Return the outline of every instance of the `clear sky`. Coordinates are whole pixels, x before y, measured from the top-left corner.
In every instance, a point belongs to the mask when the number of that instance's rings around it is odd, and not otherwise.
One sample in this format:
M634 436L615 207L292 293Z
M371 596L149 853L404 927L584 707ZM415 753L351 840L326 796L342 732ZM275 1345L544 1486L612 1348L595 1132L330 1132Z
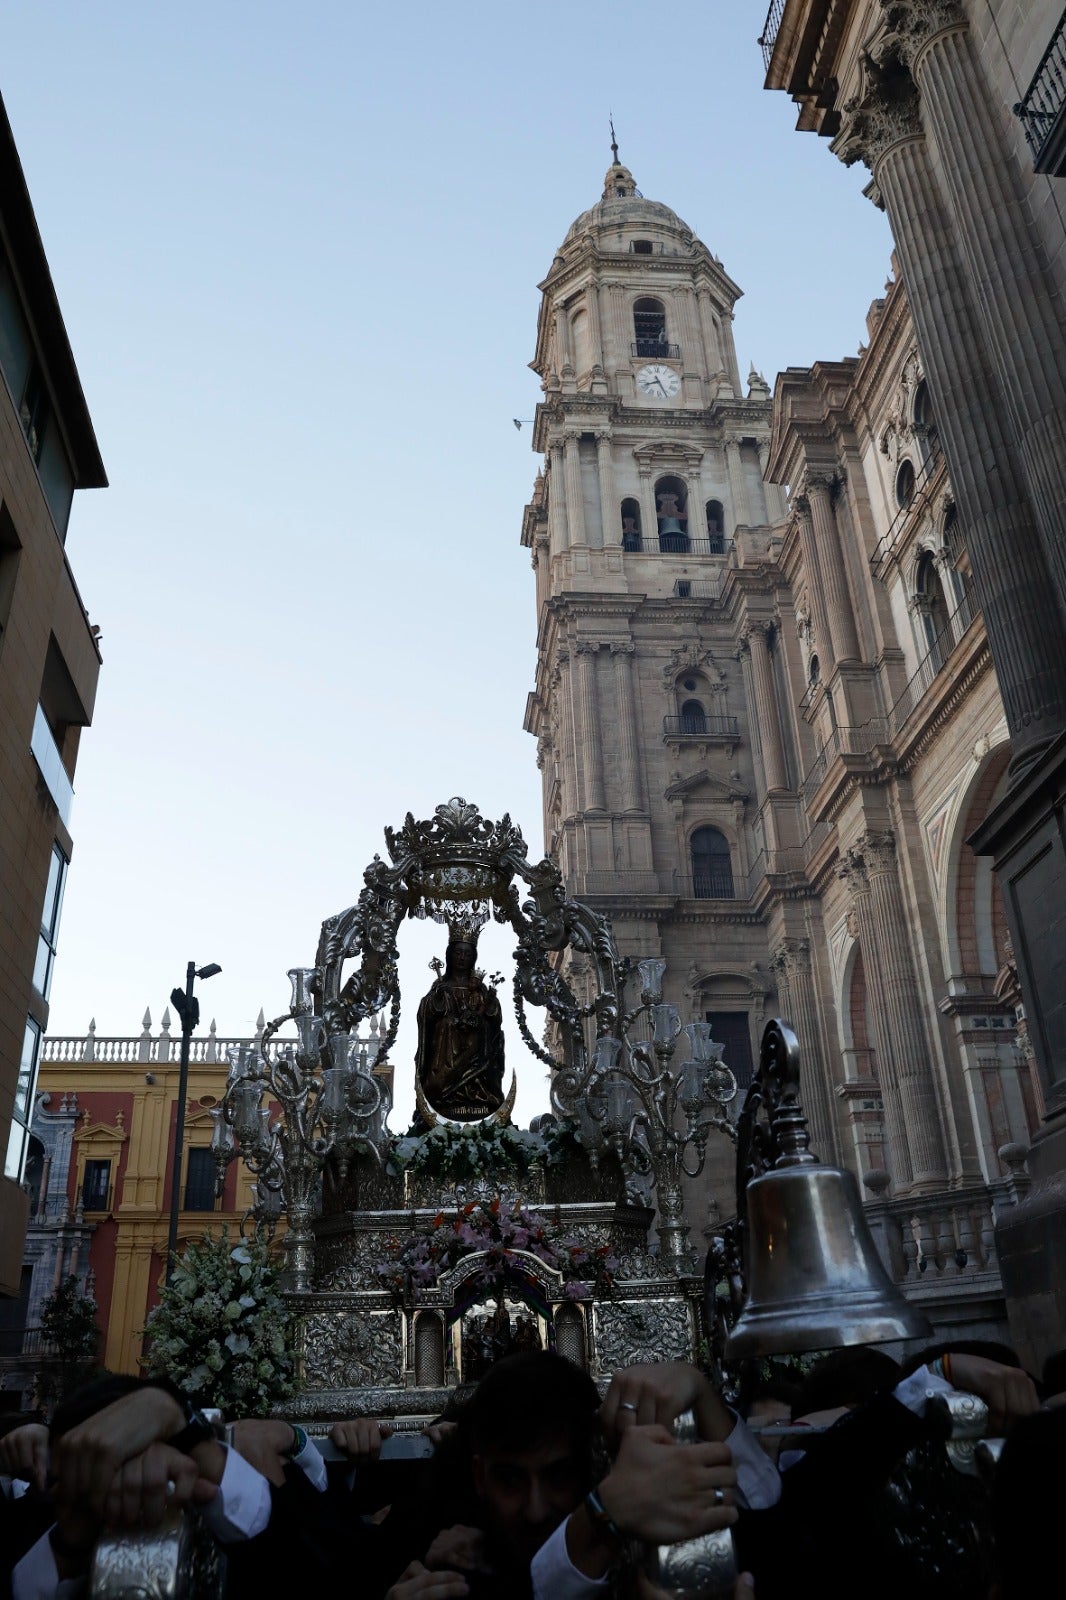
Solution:
M530 419L540 391L531 371L539 282L573 217L600 197L613 109L622 154L644 194L673 206L744 289L735 324L739 360L765 372L855 353L890 265L888 224L860 195L866 174L842 169L815 135L797 135L788 97L765 93L758 46L766 0L567 0L507 7L481 0L368 7L350 0L184 0L181 5L40 0L5 12L0 82L112 487L77 495L66 547L87 608L102 630L104 662L94 725L83 737L72 826L75 842L52 995L52 1034L137 1033L146 1005L156 1023L189 958L223 965L202 993L203 1015L234 1036L287 1006L286 968L312 962L321 919L354 901L385 827L461 793L493 818L509 810L537 855L542 848L539 776L522 717L536 662L533 576L518 531L538 461L511 418ZM404 934L405 1024L396 1078L410 1078L411 1022L439 936L409 925ZM520 1071L520 1116L545 1102L542 1069L509 1046ZM509 946L484 937L483 965L499 967Z

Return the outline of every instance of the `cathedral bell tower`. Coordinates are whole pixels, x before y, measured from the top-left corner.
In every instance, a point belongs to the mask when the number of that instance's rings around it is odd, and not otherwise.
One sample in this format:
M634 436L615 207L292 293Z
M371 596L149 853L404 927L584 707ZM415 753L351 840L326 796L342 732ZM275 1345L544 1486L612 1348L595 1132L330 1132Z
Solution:
M644 198L615 151L600 200L573 222L544 279L533 368L543 381L532 441L544 459L521 530L537 576L538 668L525 725L536 736L542 773L546 848L557 860L570 890L611 915L622 953L667 958L667 996L698 1017L719 997L708 976L728 939L729 1010L742 1036L730 1053L750 1054L765 998L751 1000L768 963L765 931L753 916L741 927L737 904L758 851L749 799L765 772L755 773L748 717L753 665L723 604L726 573L768 549L769 527L784 514L780 490L762 481L772 420L769 387L753 370L743 392L732 334L733 307L741 292L718 260L669 206Z

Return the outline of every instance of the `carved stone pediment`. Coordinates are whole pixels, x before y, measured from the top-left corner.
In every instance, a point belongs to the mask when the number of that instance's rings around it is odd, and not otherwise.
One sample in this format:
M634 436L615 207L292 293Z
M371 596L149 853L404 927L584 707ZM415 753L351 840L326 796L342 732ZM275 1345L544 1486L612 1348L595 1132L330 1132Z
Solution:
M702 800L732 805L737 802L746 802L750 797L748 791L731 779L722 779L706 769L672 782L664 793L667 800L681 800L698 795Z
M634 447L633 453L639 467L645 470L661 469L666 470L673 468L681 471L698 469L705 453L703 449L686 440L678 439L655 439L644 441Z

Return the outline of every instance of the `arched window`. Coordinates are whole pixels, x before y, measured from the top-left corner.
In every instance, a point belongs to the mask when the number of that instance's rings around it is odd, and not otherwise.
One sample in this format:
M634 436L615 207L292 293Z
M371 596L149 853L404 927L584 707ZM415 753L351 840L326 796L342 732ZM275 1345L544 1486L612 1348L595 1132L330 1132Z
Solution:
M717 828L701 827L693 833L690 844L693 882L693 897L700 899L731 899L735 897L729 842Z
M817 653L812 653L810 658L808 672L809 682L812 687L819 682L820 674L820 662Z
M642 548L641 522L639 502L632 498L625 498L621 505L621 530L623 550L629 552L640 552Z
M939 671L944 662L945 633L949 613L940 576L933 555L925 550L920 559L916 570L915 585L916 610L921 621L923 639L935 673Z
M634 354L639 357L653 357L665 355L667 346L665 307L660 300L650 297L642 297L634 303Z
M974 608L972 567L962 534L955 505L951 503L946 512L943 529L943 543L949 559L955 596L959 608L966 607L959 619L964 630L972 619Z
M707 728L706 715L703 705L697 700L689 699L682 704L680 712L681 732L688 734L704 734Z
M675 476L667 476L658 480L655 486L655 499L657 511L657 527L660 551L666 553L683 553L689 550L689 538L686 529L688 519L686 490L683 480Z
M724 515L722 503L716 500L711 500L706 503L705 509L706 529L711 554L724 554Z
M918 441L924 463L928 463L940 450L938 431L933 413L927 384L923 378L919 383L915 391L912 418L913 431Z
M915 490L915 473L913 465L909 459L905 459L900 463L895 480L895 495L897 504L901 509L909 506L913 498Z

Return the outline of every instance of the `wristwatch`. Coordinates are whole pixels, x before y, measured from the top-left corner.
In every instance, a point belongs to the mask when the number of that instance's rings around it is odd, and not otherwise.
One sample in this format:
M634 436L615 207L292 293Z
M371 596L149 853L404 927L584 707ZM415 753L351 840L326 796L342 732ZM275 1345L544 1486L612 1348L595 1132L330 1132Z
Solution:
M206 1442L219 1439L222 1432L221 1427L209 1419L202 1410L186 1399L183 1403L186 1420L185 1426L177 1433L166 1441L170 1447L184 1454L188 1454L198 1446Z

